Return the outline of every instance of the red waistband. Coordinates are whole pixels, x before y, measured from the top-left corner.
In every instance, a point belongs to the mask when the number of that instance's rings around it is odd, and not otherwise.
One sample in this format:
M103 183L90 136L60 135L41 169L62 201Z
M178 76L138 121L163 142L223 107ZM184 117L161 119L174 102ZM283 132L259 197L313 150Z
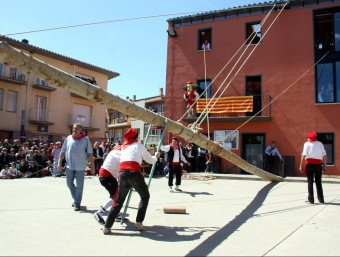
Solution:
M309 158L305 160L305 163L308 164L321 164L322 162L322 160L318 159Z

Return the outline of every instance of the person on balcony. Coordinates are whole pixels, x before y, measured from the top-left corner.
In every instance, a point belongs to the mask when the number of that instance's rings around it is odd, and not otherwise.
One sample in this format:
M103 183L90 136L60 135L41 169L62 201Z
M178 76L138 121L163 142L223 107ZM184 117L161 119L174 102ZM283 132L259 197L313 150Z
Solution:
M189 81L186 86L186 93L184 94L184 98L187 103L188 114L188 118L195 117L195 103L198 98L199 98L199 94L197 93L195 88L198 86Z

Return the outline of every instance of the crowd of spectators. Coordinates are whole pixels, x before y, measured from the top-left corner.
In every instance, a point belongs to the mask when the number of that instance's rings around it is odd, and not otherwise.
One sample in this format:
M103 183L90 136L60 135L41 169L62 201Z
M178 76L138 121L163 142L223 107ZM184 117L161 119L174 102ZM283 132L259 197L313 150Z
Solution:
M62 173L57 172L53 167L54 160L58 161L60 151L56 150L62 146L61 142L34 141L32 140L24 142L23 143L18 139L11 140L7 139L0 139L0 179L26 178L50 176L60 177L65 175L62 171ZM207 151L193 144L189 143L183 146L181 145L185 157L191 164L191 166L183 165L183 169L187 172L204 172L206 165L206 157ZM166 156L162 153L156 164L154 175L166 175ZM114 143L107 143L104 139L99 146L103 148L103 160L106 156L117 144L121 144L120 142ZM142 167L145 172L148 173L151 167ZM94 175L87 172L86 172L86 175Z
M21 143L19 139L14 139L12 142L8 139L0 140L0 179L27 177L25 178L38 177L49 176L53 175L53 168L52 164L53 162L53 158L52 151L54 147L54 143L31 141Z

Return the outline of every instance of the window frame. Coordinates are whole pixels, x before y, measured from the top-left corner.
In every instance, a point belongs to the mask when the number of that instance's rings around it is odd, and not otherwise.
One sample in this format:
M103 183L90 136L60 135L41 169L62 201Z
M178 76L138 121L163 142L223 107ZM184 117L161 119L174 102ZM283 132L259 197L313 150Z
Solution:
M200 97L203 98L211 98L211 82L212 80L208 78L207 79L197 80L198 90L197 88L197 92L200 96L202 92L208 87L209 87L205 94ZM201 86L203 85L204 87Z
M7 112L11 112L16 113L17 111L18 94L18 92L16 91L9 90L7 93L7 99L6 110ZM12 106L9 105L11 104ZM11 102L12 101L14 102Z
M205 28L203 29L199 29L198 32L197 44L198 42L197 50L200 51L205 51L202 49L202 45L203 43L206 39L208 40L210 44L210 48L207 50L211 50L213 49L212 38L212 29L210 28Z
M334 151L335 145L335 133L331 133L323 132L321 133L317 132L317 135L318 141L322 142L325 148L327 156L327 165L334 165L335 155L334 156L335 149Z
M262 43L262 30L261 21L255 21L251 22L247 22L245 25L246 26L245 31L245 45L254 45ZM251 37L252 33L256 33L256 34L251 43ZM259 31L257 28L253 28L253 26L258 26L260 27ZM258 39L255 37L258 36ZM252 32L249 31L252 30Z
M340 39L336 40L335 33L336 31L340 32L340 22L335 20L335 17L340 17L340 7L314 10L313 14L314 36L314 45L315 63L319 63L315 67L315 103L325 105L323 104L340 103L340 44ZM329 87L328 83L332 85L331 89L329 89L331 96L325 102L320 96L324 87ZM324 48L324 41L327 43L323 37L326 31L331 35L328 47ZM321 47L319 47L319 42L323 42ZM324 70L328 65L331 67L324 71ZM339 45L339 47L336 46L336 41ZM328 53L325 57L325 53Z

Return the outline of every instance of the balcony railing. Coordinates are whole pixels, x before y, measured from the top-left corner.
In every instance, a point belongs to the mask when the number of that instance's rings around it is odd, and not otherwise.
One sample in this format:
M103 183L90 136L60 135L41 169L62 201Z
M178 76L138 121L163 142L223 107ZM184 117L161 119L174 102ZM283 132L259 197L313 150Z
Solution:
M82 126L84 130L94 131L98 131L101 129L95 124L99 124L98 120L94 119L90 118L92 117L87 117L83 115L70 115L69 126L72 128L75 122L76 123L80 123Z
M25 74L20 72L15 68L10 67L6 65L0 63L0 79L4 81L12 82L21 85L26 83L26 76Z
M254 96L253 101L253 111L251 112L237 112L213 113L209 113L209 117L210 121L230 121L245 120L250 118L250 117L255 115L255 117L251 120L257 120L255 121L264 120L270 120L271 118L271 103L272 99L270 95L265 95L267 96ZM189 121L194 120L201 115L199 114L201 113L197 113L196 112L195 117L192 117L185 115L183 119ZM183 114L187 112L187 108L186 103L183 103Z
M131 122L133 119L133 117L129 116L125 115L127 116L123 116L118 118L114 118L110 120L108 125L113 125L127 123L131 123Z
M29 113L29 122L32 124L51 125L53 125L55 121L55 112L46 112L48 111L43 112L39 112L35 109L31 109Z

